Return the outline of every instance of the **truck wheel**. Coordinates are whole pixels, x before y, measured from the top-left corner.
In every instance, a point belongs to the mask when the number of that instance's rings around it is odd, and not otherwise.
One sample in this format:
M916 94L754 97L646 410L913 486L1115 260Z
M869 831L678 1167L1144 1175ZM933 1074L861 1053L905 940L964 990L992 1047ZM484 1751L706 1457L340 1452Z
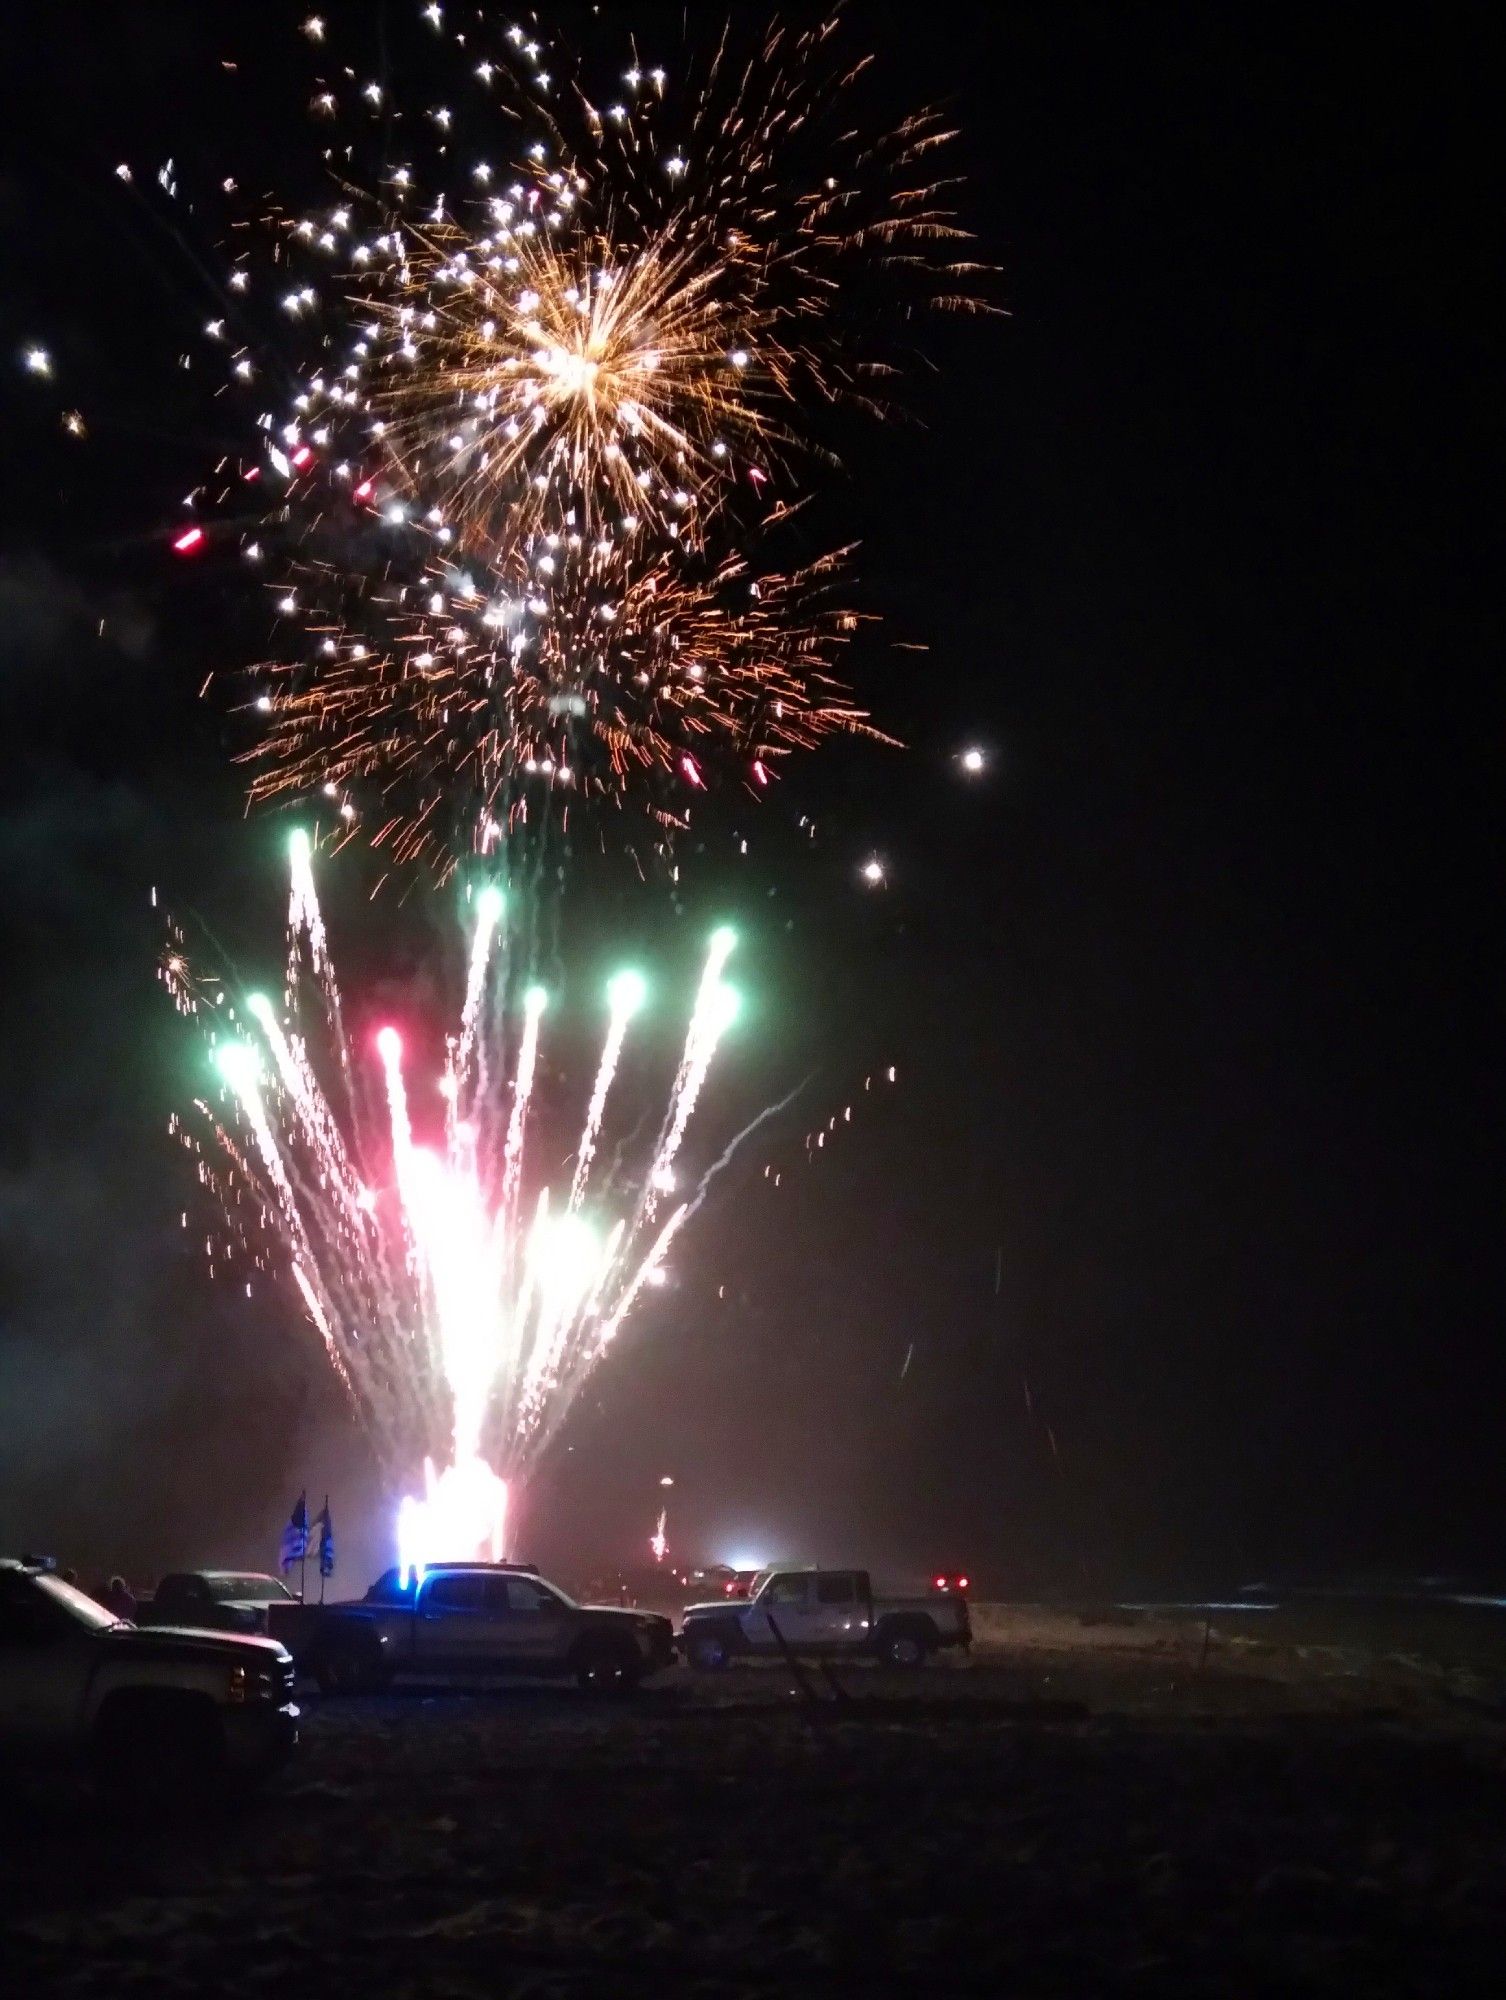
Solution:
M593 1694L626 1694L636 1689L642 1670L642 1664L636 1650L614 1645L602 1645L588 1648L579 1655L576 1667L576 1677L579 1687L585 1692Z
M924 1665L932 1648L931 1642L925 1633L912 1627L899 1629L883 1637L880 1646L881 1657L886 1664L903 1669L915 1669Z
M731 1649L724 1634L713 1631L694 1635L689 1641L687 1654L689 1663L693 1669L703 1672L723 1671L730 1663Z
M391 1679L377 1662L368 1660L355 1653L340 1653L320 1657L314 1671L316 1681L322 1693L329 1695L351 1695L384 1691Z

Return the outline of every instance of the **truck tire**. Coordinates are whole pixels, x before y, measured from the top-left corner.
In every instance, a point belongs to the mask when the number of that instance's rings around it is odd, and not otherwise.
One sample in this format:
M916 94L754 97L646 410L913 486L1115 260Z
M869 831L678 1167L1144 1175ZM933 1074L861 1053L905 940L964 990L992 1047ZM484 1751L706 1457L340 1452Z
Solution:
M343 1649L321 1654L313 1665L314 1677L322 1693L329 1696L383 1693L391 1684L392 1675L378 1658L356 1649Z
M879 1656L885 1664L906 1670L923 1667L936 1644L935 1630L924 1621L907 1622L881 1629L878 1638Z
M116 1801L146 1811L184 1804L201 1804L225 1792L225 1744L221 1721L208 1697L166 1692L115 1695L106 1702L93 1732L90 1762L95 1785Z
M725 1670L730 1662L734 1648L729 1634L723 1629L713 1627L705 1631L695 1632L687 1642L687 1657L691 1668L701 1672L711 1672Z
M584 1642L577 1651L575 1662L575 1678L583 1692L600 1695L631 1693L636 1688L642 1673L642 1662L636 1647L607 1639Z

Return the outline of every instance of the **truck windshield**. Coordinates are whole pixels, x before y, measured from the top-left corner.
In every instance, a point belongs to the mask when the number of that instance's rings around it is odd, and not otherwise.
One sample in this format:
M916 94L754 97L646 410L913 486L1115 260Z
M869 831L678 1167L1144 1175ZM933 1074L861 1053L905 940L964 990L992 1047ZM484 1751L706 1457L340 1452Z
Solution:
M212 1575L206 1579L211 1600L222 1603L255 1603L293 1601L290 1592L276 1579L261 1575Z
M54 1575L46 1574L35 1578L37 1588L50 1598L76 1622L101 1631L130 1622L118 1618L82 1591Z

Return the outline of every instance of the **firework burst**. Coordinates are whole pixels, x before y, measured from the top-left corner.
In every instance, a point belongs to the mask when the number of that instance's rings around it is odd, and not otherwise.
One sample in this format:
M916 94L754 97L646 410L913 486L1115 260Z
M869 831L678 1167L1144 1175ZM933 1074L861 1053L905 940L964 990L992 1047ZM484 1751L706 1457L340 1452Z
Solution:
M680 1061L655 1142L630 1176L598 1169L598 1145L631 1022L645 994L636 974L610 983L605 1036L569 1178L557 1195L531 1172L530 1141L546 994L535 985L518 994L501 894L489 888L476 897L465 996L437 1083L435 1116L410 1095L415 1069L396 1026L363 1038L350 1036L315 892L309 842L294 836L287 987L281 1003L196 972L176 935L161 970L175 1004L204 1030L220 1091L174 1129L198 1152L201 1179L220 1204L225 1229L207 1243L212 1262L240 1255L291 1284L354 1402L394 1489L423 1474L425 1491L404 1503L404 1548L502 1550L508 1485L527 1477L698 1203L698 1190L668 1203L689 1121L736 1002L722 975L735 941L726 929L712 937Z
M772 781L786 756L838 731L878 734L848 695L836 666L859 620L832 598L840 555L790 575L752 576L739 556L694 576L664 558L640 572L615 573L608 561L596 595L568 573L597 559L564 545L550 567L567 572L562 589L538 570L482 592L471 574L445 570L388 609L385 631L368 621L321 635L322 663L268 666L253 698L266 729L246 759L254 764L253 801L321 793L342 802L400 784L402 807L368 829L401 862L420 861L442 876L460 859L450 841L457 799L476 846L487 850L527 813L538 792L530 781L616 798L654 776L683 793L700 789L720 751L735 745L745 785L756 794ZM670 804L656 808L667 824L678 818Z
M260 449L225 463L217 492L247 560L269 573L282 632L296 634L258 673L250 705L269 720L253 760L255 797L330 796L350 830L441 873L566 787L646 804L668 826L723 767L760 790L790 752L865 722L834 670L855 618L833 600L841 559L776 556L808 470L827 454L821 412L839 402L886 410L902 367L882 329L895 310L976 308L976 274L932 159L952 134L929 112L865 135L859 101L869 62L842 59L835 25L724 38L675 76L635 60L598 74L546 38L468 12L462 26L423 10L440 52L410 72L448 75L453 91L402 104L351 55L323 74L311 101L333 180L326 200L246 220L231 233L230 310L207 327L236 388L256 398ZM237 338L259 308L280 324L270 345ZM206 518L173 543L193 555L221 532ZM292 375L282 408L265 408L260 383ZM265 495L265 516L245 527L246 492Z

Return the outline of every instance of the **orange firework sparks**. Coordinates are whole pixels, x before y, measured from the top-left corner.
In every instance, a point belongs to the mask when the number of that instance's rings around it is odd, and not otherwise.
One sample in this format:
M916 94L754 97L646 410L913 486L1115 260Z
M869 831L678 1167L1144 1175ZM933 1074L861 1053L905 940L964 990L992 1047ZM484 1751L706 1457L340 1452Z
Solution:
M693 581L662 556L648 569L582 558L597 580L593 590L567 575L559 592L535 574L485 592L436 577L415 608L392 607L393 643L380 654L348 631L324 635L325 665L311 674L301 664L263 668L257 704L268 718L265 737L248 755L257 762L251 795L267 800L318 790L339 801L360 795L365 785L400 780L409 810L381 829L397 856L447 873L460 856L446 841L445 801L464 791L478 825L499 827L526 800L523 779L596 792L627 789L648 772L697 785L700 760L719 745L735 744L751 789L767 786L783 758L835 731L875 733L832 669L858 622L852 612L825 604L840 565L838 555L796 573L750 579L743 559L733 556Z
M726 768L759 791L789 753L867 723L834 670L858 619L830 599L843 557L783 563L775 533L804 499L803 473L830 457L822 413L836 402L886 410L902 365L881 331L896 309L977 310L976 276L933 156L953 135L928 111L867 134L857 97L870 60L840 58L836 24L770 32L739 55L734 27L679 79L636 60L600 79L564 49L478 14L453 31L441 12L432 32L459 61L454 102L399 104L353 60L325 73L311 105L336 175L330 198L238 229L226 313L205 326L239 392L292 373L283 409L259 410L257 453L225 462L222 495L245 560L263 570L300 644L263 669L249 705L266 726L253 752L252 798L331 797L352 833L441 872L559 794L641 802L666 827ZM227 333L264 297L282 327L271 355ZM219 541L211 494L204 516L173 543L181 554ZM247 493L266 511L245 526Z

